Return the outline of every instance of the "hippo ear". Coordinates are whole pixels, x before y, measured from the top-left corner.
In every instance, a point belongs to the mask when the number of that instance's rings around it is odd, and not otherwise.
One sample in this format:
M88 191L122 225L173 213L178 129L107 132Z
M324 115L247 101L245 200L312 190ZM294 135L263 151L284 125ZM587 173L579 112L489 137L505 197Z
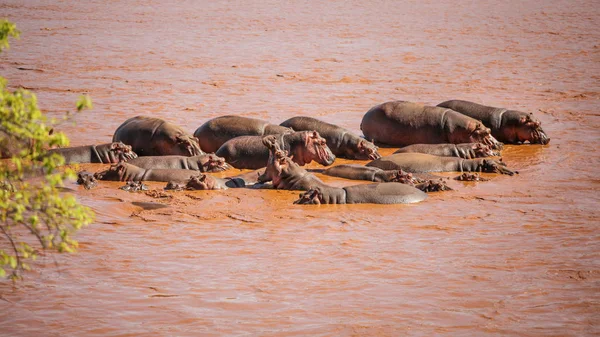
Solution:
M310 137L314 138L318 138L319 136L318 132L316 131L312 131L312 136Z

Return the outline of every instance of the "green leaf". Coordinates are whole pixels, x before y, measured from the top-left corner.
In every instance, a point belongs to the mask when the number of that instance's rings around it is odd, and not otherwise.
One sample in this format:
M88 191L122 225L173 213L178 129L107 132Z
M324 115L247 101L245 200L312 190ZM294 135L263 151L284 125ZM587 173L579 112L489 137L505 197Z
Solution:
M93 107L91 99L88 95L82 95L77 102L76 107L78 112L82 111L84 109L90 109Z

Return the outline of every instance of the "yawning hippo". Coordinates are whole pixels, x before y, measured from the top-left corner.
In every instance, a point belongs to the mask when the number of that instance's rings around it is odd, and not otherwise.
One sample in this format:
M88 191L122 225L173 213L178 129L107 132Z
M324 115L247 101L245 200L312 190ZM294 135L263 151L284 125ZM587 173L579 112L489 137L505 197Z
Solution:
M439 172L450 172L454 171L463 172L488 172L512 175L516 172L509 170L503 162L490 159L465 159L453 157L442 157L419 153L399 153L383 157L368 163L367 166L380 168L384 170L402 170L414 173Z
M162 119L144 116L137 116L129 119L118 127L113 137L113 142L119 141L132 146L133 151L140 156L154 156L171 155L194 156L204 154L199 147L197 139L189 135L179 127Z
M74 163L117 163L121 161L127 161L137 157L136 153L132 152L132 147L121 142L114 142L105 144L62 148L48 150L48 154L56 153L62 155L65 159L65 164Z
M267 135L289 133L293 130L258 119L232 115L225 115L209 120L202 125L194 132L194 136L199 140L200 147L207 152L215 152L226 142L231 139L242 136L263 136Z
M197 156L190 157L182 156L151 156L139 157L128 161L128 163L146 169L179 169L194 170L202 172L218 172L226 170L231 167L226 163L224 158L219 157L214 154L204 154Z
M437 156L450 157L458 157L468 159L493 156L499 156L501 152L491 149L490 146L480 143L473 143L451 144L447 143L445 144L415 144L404 147L397 150L393 153L423 153Z
M275 135L270 135L278 142L282 149L286 151L292 156L294 161L300 165L304 165L314 160L320 164L327 166L332 164L335 160L335 156L326 144L326 140L320 136L318 132L314 131L302 131ZM263 143L263 137L259 136L243 136L229 140L217 150L216 155L222 157L231 165L236 168L243 169L257 169L266 166L269 158L269 149Z
M311 191L315 195L309 199L302 196L296 203L337 203L341 204L350 203L378 203L382 204L419 202L427 198L426 194L411 186L397 183L384 183L352 186L341 188L329 186L291 160L279 146L275 139L270 136L263 139L270 152L269 162L261 181L272 181L274 188L279 189Z
M459 100L449 100L437 105L439 106L451 109L481 121L486 126L490 128L493 136L502 142L513 144L519 144L528 141L532 144L548 144L550 140L541 127L541 122L532 115L527 113L509 109L491 107L467 101Z
M373 160L381 157L376 146L372 143L354 134L350 131L346 129L333 124L327 123L311 117L293 117L280 124L280 125L294 129L296 131L307 131L314 130L318 132L322 137L326 139L327 145L335 156L349 159L366 160Z
M373 141L393 146L405 146L415 144L428 144L451 143L455 144L475 142L489 145L494 149L501 149L502 144L497 141L490 133L490 129L487 128L479 121L452 110L403 101L393 101L378 105L372 108L364 115L361 125L361 129L366 138Z

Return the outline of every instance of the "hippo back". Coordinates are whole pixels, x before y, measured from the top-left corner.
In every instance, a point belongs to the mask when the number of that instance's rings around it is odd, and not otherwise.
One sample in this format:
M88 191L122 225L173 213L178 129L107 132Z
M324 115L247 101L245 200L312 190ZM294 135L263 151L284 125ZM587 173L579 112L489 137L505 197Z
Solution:
M226 142L231 139L242 136L261 136L271 134L277 134L291 132L291 129L268 123L263 120L253 118L231 115L226 115L215 118L208 121L203 124L194 132L194 136L199 140L200 147L207 152L215 152Z

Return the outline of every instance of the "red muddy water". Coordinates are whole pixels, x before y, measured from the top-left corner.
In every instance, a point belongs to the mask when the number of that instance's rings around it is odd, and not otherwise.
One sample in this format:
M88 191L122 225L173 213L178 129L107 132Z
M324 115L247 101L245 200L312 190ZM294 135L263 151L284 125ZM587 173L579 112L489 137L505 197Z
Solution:
M514 176L485 175L492 180L479 183L451 182L456 191L434 193L424 202L411 205L292 205L299 192L240 189L170 193L164 199L116 190L120 183L104 183L89 192L70 181L66 186L97 214L96 221L76 236L82 245L77 255L58 256L58 268L48 256L14 288L9 282L0 282L0 329L2 336L437 336L583 336L600 334L599 146L600 136L600 8L597 1L496 2L428 1L236 1L68 1L2 0L0 15L16 23L23 36L0 56L0 75L8 78L11 88L25 87L37 93L41 107L52 116L62 116L84 92L92 97L95 109L74 116L75 122L60 125L74 145L109 142L116 127L130 117L141 114L163 118L192 132L208 119L227 113L279 122L296 115L310 115L359 132L361 116L375 104L395 99L434 104L450 99L463 99L535 113L552 140L548 146L506 146L502 159L521 174ZM354 183L343 179L323 178L337 187ZM86 165L89 171L101 170L104 165ZM164 208L148 209L147 203L162 204ZM158 190L165 184L149 184Z

